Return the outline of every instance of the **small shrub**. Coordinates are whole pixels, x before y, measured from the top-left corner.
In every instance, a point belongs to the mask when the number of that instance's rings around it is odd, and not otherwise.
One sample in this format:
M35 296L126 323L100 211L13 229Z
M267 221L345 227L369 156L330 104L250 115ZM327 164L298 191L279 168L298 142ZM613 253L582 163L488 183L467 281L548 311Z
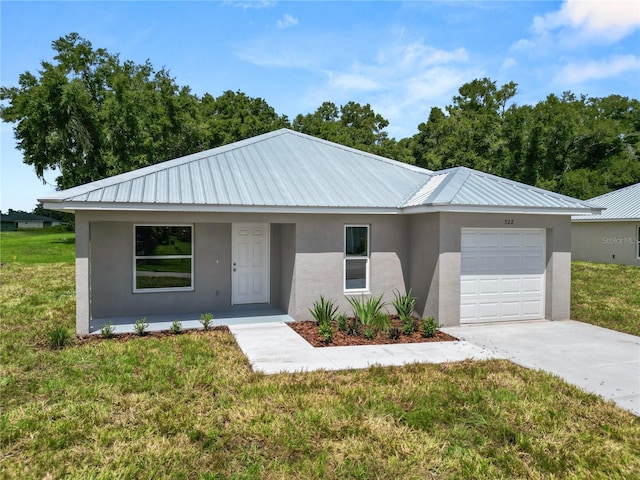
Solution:
M143 317L135 322L134 326L134 330L137 335L140 336L144 336L146 328L150 325L146 322L146 317Z
M360 335L360 322L355 318L351 318L348 320L347 327L347 331L346 329L347 334L352 336L356 336Z
M380 332L387 333L391 325L391 321L389 315L379 312L374 318L371 324L375 331Z
M394 299L392 303L399 317L403 321L407 318L412 318L413 313L415 309L416 302L416 298L412 294L411 288L407 293L403 295L397 290L394 293Z
M407 316L409 317L405 317L401 318L402 328L402 332L406 335L410 335L414 333L416 329L416 325L415 320L412 316Z
M373 339L375 337L376 333L376 332L375 328L371 326L367 326L366 328L365 326L364 336L369 340Z
M200 315L200 319L199 320L201 324L202 324L205 331L209 330L211 327L212 322L214 317L213 318L213 314L209 313L204 313Z
M421 328L422 336L426 338L431 338L435 335L437 327L436 321L435 321L434 317L427 317L422 320Z
M334 305L333 301L325 299L321 294L319 301L314 301L313 308L309 309L310 313L316 321L319 326L320 326L326 323L331 323L335 315L338 307Z
M347 332L348 328L348 319L345 313L341 314L337 317L337 326L339 330L343 332Z
M173 321L170 327L170 332L175 335L179 334L181 332L182 326L181 322L177 319Z
M396 341L400 338L401 332L399 328L397 327L391 327L388 332L389 337L392 341Z
M110 339L114 336L114 332L115 330L111 322L107 322L109 323L103 325L101 329L101 334L102 338L106 339Z
M352 308L355 316L364 326L369 326L376 322L376 317L382 313L382 309L385 305L382 299L384 295L380 295L380 297L370 297L365 300L364 296L359 297L346 297Z
M51 348L55 349L59 349L63 348L69 344L71 340L71 335L70 331L66 328L62 326L56 326L47 333L48 339L49 344Z
M327 344L330 343L333 337L333 332L332 327L330 322L324 322L319 325L319 333L322 338L323 342Z

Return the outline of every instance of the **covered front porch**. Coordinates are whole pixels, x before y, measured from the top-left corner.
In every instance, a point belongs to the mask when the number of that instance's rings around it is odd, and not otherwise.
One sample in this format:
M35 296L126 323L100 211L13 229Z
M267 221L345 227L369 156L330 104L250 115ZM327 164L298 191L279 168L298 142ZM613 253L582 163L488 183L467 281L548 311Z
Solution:
M204 312L195 313L160 315L107 317L91 319L89 325L89 334L100 334L104 325L111 323L114 333L135 333L134 323L144 317L148 326L145 331L150 332L156 331L169 330L172 324L176 320L180 321L183 329L203 328L200 322L200 315ZM290 322L294 320L282 310L266 305L238 305L225 310L209 312L214 316L211 326L236 325L277 322Z

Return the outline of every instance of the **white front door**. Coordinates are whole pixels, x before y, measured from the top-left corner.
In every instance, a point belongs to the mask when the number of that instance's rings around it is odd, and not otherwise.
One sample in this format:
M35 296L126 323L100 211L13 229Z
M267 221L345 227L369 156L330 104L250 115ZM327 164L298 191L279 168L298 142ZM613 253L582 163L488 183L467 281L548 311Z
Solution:
M546 233L544 229L478 229L463 228L461 242L461 283L460 316L461 324L483 322L542 319L545 313L545 247Z
M232 304L269 303L269 224L232 224Z

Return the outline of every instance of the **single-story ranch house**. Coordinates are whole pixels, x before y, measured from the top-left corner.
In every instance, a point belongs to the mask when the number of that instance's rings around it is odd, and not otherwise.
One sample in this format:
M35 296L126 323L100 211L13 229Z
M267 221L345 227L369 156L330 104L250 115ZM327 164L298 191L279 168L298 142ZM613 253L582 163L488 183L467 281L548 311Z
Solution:
M601 215L595 215L573 216L572 221L572 247L573 259L593 262L623 264L635 266L640 266L640 182L633 185L596 197L588 201L606 208Z
M1 231L13 231L19 229L40 229L63 224L64 223L49 217L34 214L20 211L14 211L9 209L8 213L0 215Z
M570 304L571 215L596 213L601 209L589 203L462 167L433 172L284 129L56 193L41 200L48 209L76 212L76 257L77 333L85 334L100 321L124 316L179 315L187 313L225 311L246 304L265 304L298 320L310 319L308 308L322 295L336 301L343 312L351 312L344 295L382 295L391 301L394 291L412 291L417 298L417 316L434 316L441 325L528 319L569 319Z

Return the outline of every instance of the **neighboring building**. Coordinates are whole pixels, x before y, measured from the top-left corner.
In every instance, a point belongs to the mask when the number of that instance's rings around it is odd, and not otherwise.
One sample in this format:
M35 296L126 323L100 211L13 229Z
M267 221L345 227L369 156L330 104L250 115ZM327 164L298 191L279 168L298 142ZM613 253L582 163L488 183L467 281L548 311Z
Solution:
M0 215L2 231L10 231L18 229L39 229L52 226L61 225L63 222L44 216L24 212L20 212L9 210L8 214L4 214Z
M572 218L572 259L577 260L606 263L613 263L640 266L640 183L633 185L590 199L589 202L607 208L601 214L597 215L576 216Z
M571 215L596 213L599 209L589 203L462 167L433 172L284 129L70 189L40 200L47 209L75 212L77 332L87 334L90 327L117 317L165 315L223 311L245 304L265 304L288 313L296 320L310 319L308 309L321 294L336 301L344 313L350 311L345 295L382 295L390 302L394 291L412 291L417 298L416 314L434 316L442 326L476 322L570 318Z

